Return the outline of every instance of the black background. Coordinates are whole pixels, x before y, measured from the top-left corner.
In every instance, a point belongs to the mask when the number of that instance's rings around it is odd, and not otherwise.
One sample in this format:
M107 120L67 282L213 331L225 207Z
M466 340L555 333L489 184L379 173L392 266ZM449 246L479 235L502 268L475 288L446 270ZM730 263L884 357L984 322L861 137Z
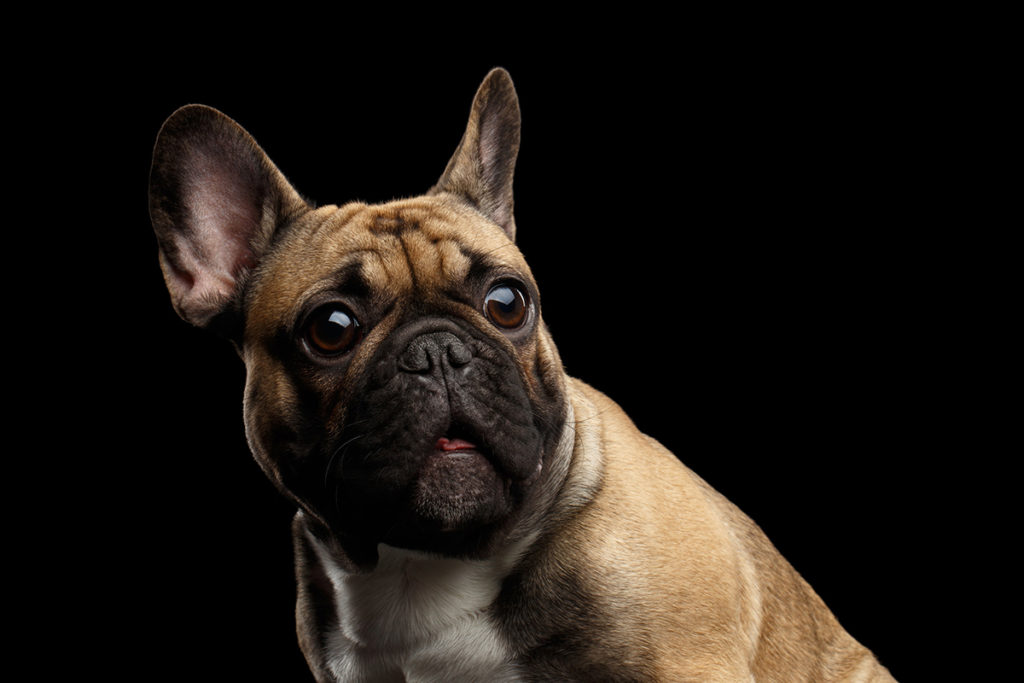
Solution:
M927 119L916 104L922 61L904 58L898 35L841 30L827 21L813 34L728 22L654 34L645 28L609 26L588 34L564 24L500 39L484 30L428 30L412 41L383 28L328 27L307 16L225 44L219 31L190 27L97 57L70 59L19 108L43 127L29 178L78 190L53 197L33 213L50 252L64 270L37 280L59 293L35 309L39 326L63 325L45 364L60 378L31 394L36 406L67 405L75 419L45 427L70 441L41 485L25 487L48 532L26 556L53 558L30 565L74 567L47 581L45 596L75 609L36 608L33 632L48 638L70 628L84 649L76 662L116 680L309 680L294 637L290 509L248 455L241 418L243 368L230 345L177 319L158 269L145 192L150 156L159 125L177 107L194 101L218 107L248 129L299 191L319 204L413 196L433 185L459 140L476 86L493 65L509 69L519 92L524 127L515 188L519 244L539 281L544 315L569 372L612 396L636 422L756 520L856 638L872 649L900 680L913 680L924 652L911 635L936 624L920 612L944 549L933 539L943 513L932 478L959 443L962 428L945 408L949 372L936 373L947 347L934 335L934 311L946 304L915 204Z

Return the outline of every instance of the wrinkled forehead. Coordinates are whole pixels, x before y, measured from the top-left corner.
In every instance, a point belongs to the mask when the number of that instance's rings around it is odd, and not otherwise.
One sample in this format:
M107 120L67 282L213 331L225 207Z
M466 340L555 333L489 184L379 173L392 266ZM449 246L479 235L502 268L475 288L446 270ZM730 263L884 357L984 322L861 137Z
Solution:
M446 291L466 281L475 268L500 266L529 278L529 271L523 257L501 228L466 205L441 197L422 197L377 205L351 204L319 208L288 231L270 257L260 268L250 298L253 312L261 318L279 320L288 316L293 307L319 292L333 290L354 280L370 294L386 292L393 297L413 295L423 297Z

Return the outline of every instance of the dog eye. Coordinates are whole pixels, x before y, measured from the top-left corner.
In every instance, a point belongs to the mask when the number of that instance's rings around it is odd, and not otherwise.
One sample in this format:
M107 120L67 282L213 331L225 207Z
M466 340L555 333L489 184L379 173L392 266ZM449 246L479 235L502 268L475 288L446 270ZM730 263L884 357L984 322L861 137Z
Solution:
M528 307L526 296L518 287L508 283L503 283L495 286L490 289L484 300L484 312L486 317L497 326L507 329L517 328L523 324L527 317Z
M332 303L320 307L312 314L306 324L304 336L306 341L311 349L320 354L330 356L338 356L350 350L359 340L361 336L360 326L352 313L343 305L336 303Z

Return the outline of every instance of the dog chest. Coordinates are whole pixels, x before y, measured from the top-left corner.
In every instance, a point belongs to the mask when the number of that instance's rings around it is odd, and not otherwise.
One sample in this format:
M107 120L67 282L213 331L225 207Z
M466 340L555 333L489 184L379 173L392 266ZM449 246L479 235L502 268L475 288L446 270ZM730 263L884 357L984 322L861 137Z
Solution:
M499 557L484 562L442 558L380 545L380 564L369 574L348 574L333 562L325 549L314 540L313 545L334 589L336 627L322 636L328 667L339 681L402 681L458 679L463 680L517 681L509 650L487 611L497 596L509 564Z

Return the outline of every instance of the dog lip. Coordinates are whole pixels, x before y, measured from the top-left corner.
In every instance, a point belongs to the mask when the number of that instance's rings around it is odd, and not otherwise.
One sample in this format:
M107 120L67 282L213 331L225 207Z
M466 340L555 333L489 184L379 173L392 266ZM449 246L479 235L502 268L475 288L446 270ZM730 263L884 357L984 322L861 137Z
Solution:
M440 437L435 444L435 450L446 453L460 452L465 451L475 451L479 448L474 444L466 440L459 438L454 438Z

